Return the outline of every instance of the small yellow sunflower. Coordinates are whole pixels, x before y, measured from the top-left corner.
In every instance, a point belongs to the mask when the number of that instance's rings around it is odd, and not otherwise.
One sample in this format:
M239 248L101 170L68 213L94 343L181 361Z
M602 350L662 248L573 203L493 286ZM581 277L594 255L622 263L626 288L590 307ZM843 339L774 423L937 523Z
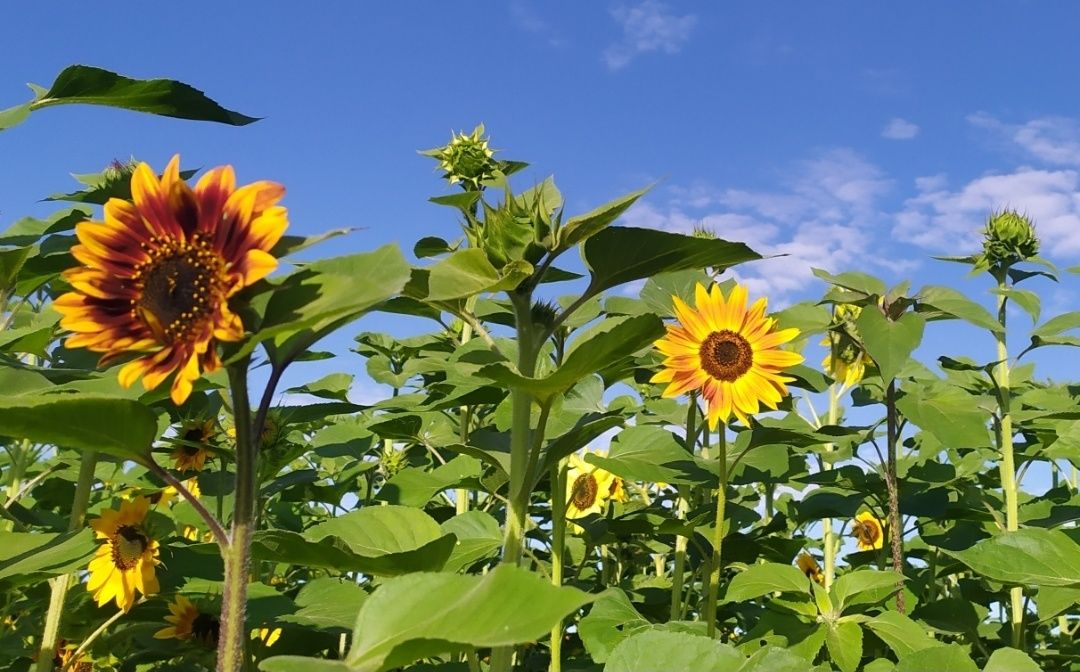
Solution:
M127 613L134 604L136 592L148 595L156 593L160 590L155 571L158 560L159 549L157 541L149 537L143 526L150 504L149 499L141 496L129 501L122 502L119 510L108 509L101 512L100 517L90 522L97 538L107 540L98 549L88 568L90 575L87 588L93 595L99 608L114 598L118 607Z
M212 418L204 422L198 422L182 427L177 437L184 443L177 443L171 455L175 469L180 472L204 470L206 462L213 458L207 447L215 433L215 422Z
M165 621L171 625L156 632L153 636L158 639L169 639L190 640L211 648L216 647L218 639L220 627L219 619L211 614L201 612L198 607L183 595L177 595L174 602L169 605L170 615L165 617Z
M119 371L120 384L128 388L141 377L146 390L154 389L175 372L170 395L176 405L186 401L201 370L212 372L221 367L215 341L239 341L244 335L243 323L228 307L228 298L272 272L278 264L270 252L287 227L287 210L277 204L285 192L280 184L260 181L238 188L231 165L211 170L192 188L180 178L179 156L173 156L160 180L145 162L136 166L131 179L132 202L114 198L105 203L103 222L85 221L76 226L77 243L70 252L82 264L63 273L74 290L58 297L53 305L63 316L61 326L75 333L65 341L68 348L83 347L102 354L101 366L131 353L138 356Z
M871 513L865 511L857 514L852 530L852 534L855 538L860 551L866 551L870 550L881 549L883 545L883 529L882 522Z
M665 356L663 369L652 377L651 382L668 384L662 395L669 399L699 388L708 403L708 418L710 429L715 430L721 420L726 423L732 414L748 425L748 416L758 413L760 403L773 410L787 393L786 383L794 379L780 375L783 369L800 363L805 359L799 354L779 349L779 345L789 342L799 334L799 329L791 328L774 331L775 319L764 316L768 301L761 297L748 310L746 288L736 284L727 300L717 285L708 290L698 283L695 292L696 309L691 308L677 296L673 296L675 311L680 325L667 325L667 336L654 344Z
M251 639L260 641L264 647L268 648L278 641L282 633L282 628L274 628L262 627L252 631L251 635Z
M807 553L801 553L797 558L796 563L799 568L807 577L820 585L824 585L824 573L813 557Z
M861 307L849 304L836 304L832 321L835 328L827 332L821 344L829 348L829 352L823 360L822 365L825 372L844 387L851 387L859 383L865 375L866 356L859 344L852 336L855 331L854 322L861 312Z
M609 491L609 500L614 502L625 503L629 501L629 496L626 490L625 484L622 478L614 475Z
M569 465L567 476L566 496L567 502L566 515L567 519L578 519L594 513L601 514L612 493L616 476L605 470L586 462L576 454L572 454L569 459Z

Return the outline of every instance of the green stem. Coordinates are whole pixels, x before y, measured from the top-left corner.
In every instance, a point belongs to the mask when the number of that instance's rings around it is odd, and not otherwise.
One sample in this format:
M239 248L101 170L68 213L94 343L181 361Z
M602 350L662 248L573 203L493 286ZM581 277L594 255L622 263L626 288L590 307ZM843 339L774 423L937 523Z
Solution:
M678 620L682 611L682 594L686 560L686 551L688 540L685 536L677 534L675 540L675 555L672 582L672 590L669 616L671 621ZM692 456L695 452L697 432L696 424L698 413L696 393L690 393L686 421L686 431L684 441L684 446L687 453ZM681 487L678 490L676 509L679 520L685 520L689 507L685 493Z
M1000 416L998 438L1001 452L1000 473L1006 508L1006 532L1018 531L1018 493L1013 445L1013 429L1010 408L1010 372L1006 336L1006 295L1002 290L997 296L998 320L1002 329L995 334L997 349L997 358L1000 362L994 374L999 386ZM1011 607L1010 616L1013 647L1022 650L1023 640L1023 598L1022 587L1017 586L1010 589ZM998 275L999 289L1006 290L1005 273Z
M836 558L838 544L834 532L832 518L826 518L823 522L824 570L824 586L827 592L830 588L835 578ZM838 386L834 383L828 389L829 399L828 416L827 421L829 425L836 425L839 419L839 397ZM822 460L822 469L832 469L832 463L828 460ZM834 444L825 444L825 452L831 452L834 448Z
M722 545L726 512L727 486L728 475L727 454L726 423L720 423L717 445L718 453L719 481L716 502L716 512L712 556L710 565L711 569L705 614L708 637L713 638L716 633L716 617L720 578L722 570Z
M891 553L893 570L899 574L903 575L903 555L902 542L903 530L898 495L897 460L898 425L895 400L896 386L895 380L890 380L886 389L887 441L886 486L888 490L889 506L889 520ZM903 581L898 579L896 597L897 612L904 614L906 610Z
M552 567L552 583L557 587L561 587L563 579L566 521L566 484L567 474L562 460L552 466L550 478L552 491L551 502L553 534L551 559ZM551 630L549 672L561 672L563 622L561 618Z
M471 418L471 409L468 405L464 405L459 408L460 419L459 438L462 445L466 445L469 437L469 425ZM455 508L457 516L469 510L469 491L465 488L456 488L455 493ZM463 321L460 341L463 346L472 339L473 327L469 322ZM465 312L471 314L475 307L477 296L471 296L466 300Z
M72 575L64 574L51 580L51 595L36 666L37 672L48 672L53 669L53 661L55 656L61 619L63 613L65 600ZM84 453L80 467L68 529L73 532L83 527L96 467L96 455L93 451Z
M256 503L256 485L257 452L253 439L253 429L247 383L247 359L228 368L236 430L236 463L235 500L230 543L227 550L223 550L225 568L218 650L217 672L240 672L246 665L246 643L248 636L245 623L251 540L253 535Z

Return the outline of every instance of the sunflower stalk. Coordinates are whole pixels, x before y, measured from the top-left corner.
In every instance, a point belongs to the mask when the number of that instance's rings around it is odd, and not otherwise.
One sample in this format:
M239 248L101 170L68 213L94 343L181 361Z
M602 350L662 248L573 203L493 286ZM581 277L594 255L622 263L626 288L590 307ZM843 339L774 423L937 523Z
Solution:
M716 501L716 511L712 555L710 563L710 572L706 608L704 614L707 626L707 637L714 638L716 634L716 617L720 580L722 568L722 546L726 513L727 486L728 476L726 423L721 422L719 426L719 433L717 442L719 479Z
M677 620L682 611L681 603L686 560L687 537L677 534L675 540L675 552L670 610L670 620ZM692 392L689 396L684 444L687 453L692 456L695 452L697 431L696 423L698 414L697 397L696 392ZM679 519L684 520L688 510L689 506L683 490L679 487L676 506Z
M567 477L565 460L560 460L551 468L552 542L551 562L552 566L552 582L557 588L562 586L564 565L566 521L566 494ZM562 642L564 621L561 618L551 630L549 672L561 672Z
M826 517L823 522L824 568L824 586L827 591L831 588L835 575L837 548L838 544L833 528L833 521L831 517ZM837 389L838 383L831 384L828 391L829 399L828 417L827 421L829 425L836 425L839 419L839 393ZM834 444L825 444L826 454L834 450ZM823 464L823 469L832 469L832 463L826 460Z
M36 666L36 672L50 672L53 668L53 662L56 652L59 629L67 592L70 584L71 574L64 574L51 580L51 595ZM83 454L68 527L69 531L76 531L83 528L97 462L96 453L91 451Z
M166 483L174 488L192 507L196 512L207 524L211 533L221 549L226 549L229 542L227 534L219 521L185 485L151 458L148 466L151 471L157 475Z
M897 450L898 432L897 411L895 402L896 390L895 380L890 380L886 390L887 436L886 486L888 490L890 539L893 570L902 576L903 572L902 527L898 495L897 468ZM897 583L896 601L897 611L903 615L906 611L903 581L899 579Z

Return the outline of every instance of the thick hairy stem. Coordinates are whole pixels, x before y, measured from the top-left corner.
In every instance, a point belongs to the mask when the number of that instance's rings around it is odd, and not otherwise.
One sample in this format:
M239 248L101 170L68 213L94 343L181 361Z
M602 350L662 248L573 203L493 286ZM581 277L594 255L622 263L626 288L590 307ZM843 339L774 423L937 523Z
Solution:
M720 427L718 447L719 485L717 492L715 526L714 530L710 577L706 608L704 613L707 626L707 636L711 638L716 635L716 616L720 578L722 570L722 544L724 533L724 525L726 514L726 492L728 476L727 457L726 424L721 423Z
M675 550L670 609L670 620L678 620L682 612L682 594L686 560L686 551L688 539L681 535L676 535L675 542ZM689 455L695 454L697 431L696 423L698 413L697 398L695 393L691 393L688 405L684 446ZM689 505L684 490L679 487L676 506L679 519L684 521L689 509Z
M824 586L826 590L830 589L835 577L836 557L838 544L834 530L832 518L826 518L823 522L824 568ZM827 423L835 426L839 419L839 394L838 385L834 383L828 388L829 403ZM823 460L823 469L832 469L831 461ZM834 444L826 444L825 451L830 453L834 448Z
M53 668L53 661L55 656L59 630L66 596L72 575L66 573L51 580L51 595L36 666L37 672L50 672ZM96 467L96 453L86 452L82 459L71 513L69 519L69 531L76 531L83 527Z
M166 470L151 459L149 469L177 491L193 508L196 512L207 524L212 535L220 548L224 550L228 545L228 536L218 520L186 486Z
M897 451L898 431L897 412L895 402L895 380L891 380L886 390L887 438L886 486L888 490L890 539L893 570L899 574L903 575L903 558L902 539L903 531L898 496L897 465ZM906 610L902 581L898 581L896 597L897 611L903 615Z
M552 493L551 500L553 534L551 559L552 567L552 583L557 587L562 586L564 563L566 521L566 486L567 474L562 460L552 466L550 476ZM549 672L561 672L563 622L561 618L551 630Z
M998 437L1001 454L1000 473L1006 508L1006 532L1018 531L1018 493L1013 443L1013 429L1010 408L1010 372L1006 336L1006 296L1000 292L997 297L998 319L1002 329L996 334L997 348L997 358L1000 362L994 375L999 386L1000 414ZM1010 590L1010 618L1013 648L1023 649L1023 598L1022 587L1017 586ZM1006 289L1005 277L1003 273L999 279L999 288Z
M217 665L217 672L240 672L246 665L246 643L248 635L245 623L248 581L250 568L250 550L255 521L257 452L254 442L253 429L247 385L247 360L229 368L229 374L236 430L236 463L235 500L230 545L223 553L225 566Z
M471 418L471 410L469 406L465 405L459 408L459 438L462 445L466 445L469 437L469 426ZM469 491L465 488L456 488L455 493L455 504L456 514L461 514L467 512L469 507ZM473 333L473 327L471 323L465 322L462 327L460 342L463 346L471 340ZM465 306L465 312L471 314L475 306L476 296L467 298Z

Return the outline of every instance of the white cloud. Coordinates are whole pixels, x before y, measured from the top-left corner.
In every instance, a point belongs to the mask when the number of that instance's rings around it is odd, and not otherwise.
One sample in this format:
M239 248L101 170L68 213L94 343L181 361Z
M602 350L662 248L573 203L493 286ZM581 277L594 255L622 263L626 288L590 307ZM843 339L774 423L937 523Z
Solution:
M942 178L916 180L916 187L919 193L905 202L903 210L897 215L893 233L896 238L939 252L951 254L964 254L977 251L980 246L979 230L992 210L1010 207L1026 213L1034 220L1045 254L1072 257L1080 256L1080 174L1075 170L1045 170L1023 167L1011 173L986 175L975 179L955 191L948 190Z
M763 255L785 255L737 266L732 272L757 295L768 295L781 303L815 281L810 268L819 267L835 272L868 265L895 270L911 269L912 261L876 255L877 232L886 231L889 219L881 209L881 201L893 185L876 166L849 149L833 149L796 164L788 171L781 190L756 191L733 188L717 189L700 182L688 187L672 187L667 204L641 203L626 214L627 224L671 230L686 233L701 225L725 239L744 242Z
M918 125L901 118L892 118L882 131L882 137L887 139L898 140L908 140L916 137L920 129Z
M656 51L672 54L677 53L688 40L697 22L697 17L692 14L679 16L671 12L668 6L656 0L645 0L633 6L620 5L611 10L611 15L620 26L622 31L621 39L607 48L603 54L604 61L610 70L617 70L626 66L639 54Z
M550 47L559 47L563 45L563 39L548 22L537 13L535 6L526 0L514 0L509 6L511 22L522 30L538 36L545 40Z
M1019 149L1031 157L1052 165L1080 165L1080 121L1070 118L1053 116L1033 119L1022 124L1013 124L1005 123L984 111L967 116L968 122L991 133L994 138Z

